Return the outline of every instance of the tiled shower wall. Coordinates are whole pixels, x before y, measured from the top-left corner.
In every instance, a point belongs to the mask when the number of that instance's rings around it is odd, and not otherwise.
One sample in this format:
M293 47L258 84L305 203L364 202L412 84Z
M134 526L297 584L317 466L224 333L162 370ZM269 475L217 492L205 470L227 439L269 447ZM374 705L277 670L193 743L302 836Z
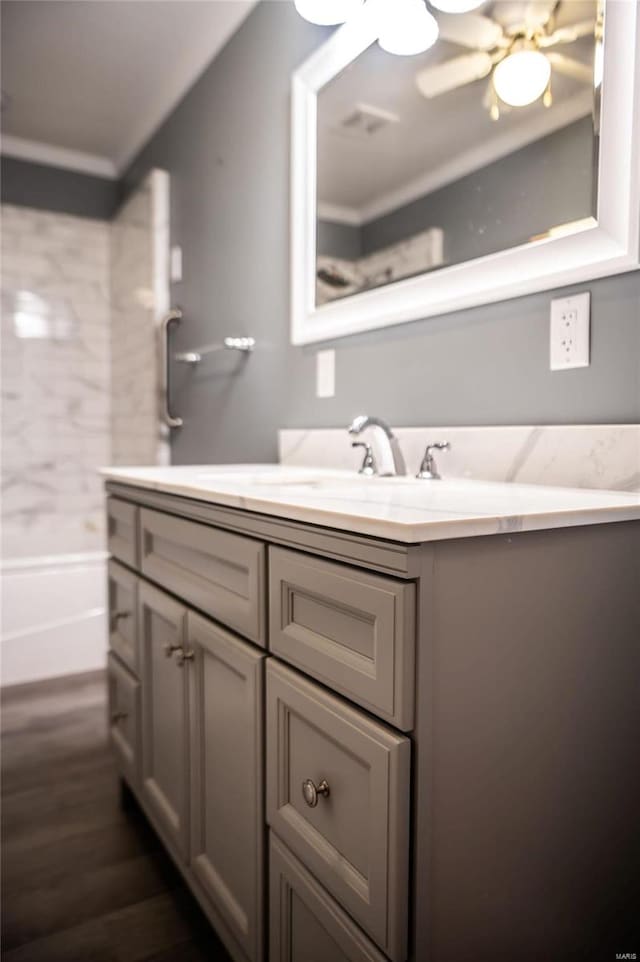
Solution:
M2 558L68 554L100 549L104 546L102 486L96 470L110 459L109 280L109 223L19 207L2 205L2 407L1 430L3 480L2 505Z
M158 417L157 324L168 308L168 176L160 171L153 171L130 196L113 219L111 231L111 368L112 372L111 431L111 464L136 465L168 462L168 444L162 435Z

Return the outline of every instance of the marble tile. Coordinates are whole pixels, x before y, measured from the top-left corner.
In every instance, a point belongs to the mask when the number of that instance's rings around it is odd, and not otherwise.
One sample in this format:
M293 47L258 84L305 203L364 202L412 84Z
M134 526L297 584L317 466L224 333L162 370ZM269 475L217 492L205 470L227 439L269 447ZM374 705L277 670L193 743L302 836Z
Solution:
M461 478L505 482L628 491L640 491L640 425L557 425L553 426L437 427L394 429L399 440L409 474L416 474L426 446L435 441L450 441L450 450L436 453L439 471L444 478ZM279 431L280 462L285 465L324 467L356 470L361 462L361 449L353 450L346 428L305 430L287 429Z
M421 273L443 264L443 231L439 228L430 228L407 239L355 260L348 260L319 254L317 261L317 269L341 278L342 283L337 288L318 277L316 284L316 304L320 306L330 301Z
M2 205L2 405L1 438L3 455L2 502L2 553L5 558L95 550L104 546L102 491L97 468L110 458L109 422L110 386L108 341L109 325L109 225L104 222L18 207Z

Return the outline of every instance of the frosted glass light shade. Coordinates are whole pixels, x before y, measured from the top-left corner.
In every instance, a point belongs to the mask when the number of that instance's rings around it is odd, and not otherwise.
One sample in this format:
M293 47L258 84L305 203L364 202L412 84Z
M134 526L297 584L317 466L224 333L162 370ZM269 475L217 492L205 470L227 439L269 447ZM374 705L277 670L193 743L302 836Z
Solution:
M438 36L438 27L437 22L427 9L424 0L396 0L392 3L378 0L375 12L377 20L380 46L389 53L400 55L414 55L429 49L435 42Z
M494 67L493 82L496 93L503 102L514 107L524 106L534 102L543 94L549 83L551 71L551 66L549 60L542 52L534 50L521 50L509 55Z
M301 16L312 23L320 25L334 25L343 23L353 15L363 5L363 0L294 0L296 9Z

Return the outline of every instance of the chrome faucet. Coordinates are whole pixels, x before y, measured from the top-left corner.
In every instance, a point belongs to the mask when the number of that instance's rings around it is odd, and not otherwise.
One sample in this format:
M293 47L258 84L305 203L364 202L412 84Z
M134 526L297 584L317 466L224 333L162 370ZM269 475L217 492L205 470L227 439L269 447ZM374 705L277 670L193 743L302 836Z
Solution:
M406 466L396 437L389 426L380 418L363 415L359 415L354 418L348 429L349 434L353 436L359 436L367 429L373 429L373 439L377 454L376 461L378 465L377 475L382 476L406 475Z

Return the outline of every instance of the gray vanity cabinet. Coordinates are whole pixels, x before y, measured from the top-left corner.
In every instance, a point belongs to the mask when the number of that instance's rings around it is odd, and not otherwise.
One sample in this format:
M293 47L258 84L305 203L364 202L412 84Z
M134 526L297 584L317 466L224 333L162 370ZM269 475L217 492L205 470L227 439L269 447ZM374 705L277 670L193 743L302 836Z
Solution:
M142 726L141 790L143 799L160 830L173 850L186 859L188 852L188 798L189 752L188 677L183 659L185 636L186 608L146 582L139 581L139 632Z
M263 798L262 783L263 761L263 653L204 618L189 611L187 618L190 696L190 781L191 821L190 866L215 916L230 932L249 960L257 962L263 958Z

